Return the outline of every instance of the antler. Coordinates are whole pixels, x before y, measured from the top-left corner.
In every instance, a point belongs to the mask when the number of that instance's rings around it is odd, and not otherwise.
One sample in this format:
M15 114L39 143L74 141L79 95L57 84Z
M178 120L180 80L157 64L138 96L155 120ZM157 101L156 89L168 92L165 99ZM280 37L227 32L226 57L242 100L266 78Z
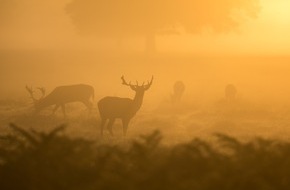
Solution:
M124 85L130 86L130 84L128 84L125 80L123 75L121 78L123 86Z
M43 87L39 87L36 89L39 89L41 91L42 95L41 99L42 98L45 96L46 92L45 88Z
M36 101L36 99L33 94L34 90L33 92L32 87L28 87L27 84L25 87L29 94L30 94L30 98L34 101Z
M28 87L26 84L26 87L25 87L29 94L30 94L30 98L34 101L35 101L39 100L34 97L34 92L32 88L33 87ZM41 87L36 88L39 89L41 91L42 95L43 96L39 99L42 99L45 95L45 88Z
M151 86L153 82L153 75L150 82L148 80L148 83L145 87L143 82L143 84L142 87L143 85L145 90L148 90Z
M132 85L130 81L129 84L126 82L124 76L121 77L122 83L124 85L132 87L130 88L134 90L135 90L137 86L136 85Z
M136 81L136 85L132 85L130 81L129 84L125 81L124 76L121 77L122 81L122 84L128 86L132 87L130 88L134 90L136 90L138 87L142 87L145 89L143 90L148 90L152 84L153 80L153 75L150 82L148 81L149 82L145 85L144 86L144 81L141 86L139 86L138 81Z

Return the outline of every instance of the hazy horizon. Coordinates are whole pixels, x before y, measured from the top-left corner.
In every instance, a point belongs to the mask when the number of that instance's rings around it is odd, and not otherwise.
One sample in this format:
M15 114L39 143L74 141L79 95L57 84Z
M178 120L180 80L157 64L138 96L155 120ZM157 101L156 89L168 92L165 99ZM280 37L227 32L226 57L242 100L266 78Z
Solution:
M154 95L155 101L161 101L169 98L175 81L182 80L186 85L185 97L190 101L194 102L196 98L215 99L223 97L224 87L231 82L236 85L240 94L246 98L255 100L276 101L288 101L289 91L286 87L290 78L288 74L290 55L289 49L290 45L290 14L287 9L290 5L287 0L261 0L256 18L243 18L239 26L228 32L216 33L206 29L194 34L188 33L180 27L180 34L170 34L156 35L156 53L147 57L145 50L145 38L141 35L134 35L124 38L120 43L112 38L95 35L80 35L78 31L66 9L71 0L56 0L50 1L22 0L8 6L3 13L9 16L0 18L4 21L0 32L1 68L0 98L28 97L24 87L26 85L46 87L48 92L61 85L84 83L94 86L97 96L114 95L118 96L133 97L133 92L121 85L120 76L124 75L130 80L146 81L154 74L155 80L152 89L152 96L148 95L149 101Z

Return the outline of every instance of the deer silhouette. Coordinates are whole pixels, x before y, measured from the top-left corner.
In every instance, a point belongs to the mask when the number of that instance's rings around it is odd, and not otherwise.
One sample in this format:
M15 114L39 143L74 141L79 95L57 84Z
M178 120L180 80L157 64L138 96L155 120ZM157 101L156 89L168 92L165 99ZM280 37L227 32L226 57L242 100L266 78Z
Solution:
M123 85L128 86L134 91L135 91L135 95L134 99L117 97L113 97L109 96L105 97L98 102L98 106L101 119L101 135L103 135L103 128L107 121L108 119L109 121L107 127L111 135L113 136L113 134L112 127L116 119L119 118L122 120L123 130L123 135L126 136L128 126L130 121L135 115L140 108L142 104L145 91L147 91L151 86L153 81L153 77L152 75L151 81L144 85L144 82L142 85L138 85L138 81L136 85L132 85L131 82L127 83L124 78L124 76L121 77L122 83Z
M176 105L180 103L185 90L185 86L183 82L181 81L176 81L173 87L173 94L171 96L171 100L173 105Z
M34 90L30 87L26 86L26 89L30 95L33 101L36 113L40 112L43 109L52 105L55 105L55 108L53 110L53 115L60 106L62 109L63 115L66 116L65 104L67 103L76 102L82 102L88 109L91 113L92 105L91 101L90 103L90 98L94 99L94 88L91 86L83 84L78 84L76 85L60 86L55 88L51 93L46 96L45 95L45 89L43 88L36 88L41 91L42 95L42 97L38 99L35 98L34 94Z

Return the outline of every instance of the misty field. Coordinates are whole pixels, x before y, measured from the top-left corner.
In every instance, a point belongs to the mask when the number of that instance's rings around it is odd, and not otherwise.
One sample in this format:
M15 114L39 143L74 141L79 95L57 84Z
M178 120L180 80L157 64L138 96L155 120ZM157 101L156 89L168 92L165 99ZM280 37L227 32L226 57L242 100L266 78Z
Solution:
M290 123L289 108L285 107L275 109L271 107L252 103L239 101L228 103L223 98L209 106L200 107L182 102L178 105L173 105L169 102L162 103L156 108L151 110L147 109L141 109L131 121L128 130L128 134L124 140L133 139L141 135L148 134L155 130L161 131L163 138L163 143L168 144L174 144L187 142L196 137L211 140L213 135L220 133L239 138L241 140L248 140L256 137L260 137L272 139L289 140L290 130L289 125ZM51 130L55 127L63 124L67 125L66 134L72 137L82 138L93 140L111 142L118 141L123 138L121 121L117 119L113 126L114 136L112 138L106 128L104 131L104 136L100 137L100 118L97 106L95 101L91 114L81 103L73 103L67 104L67 117L64 117L60 109L52 116L53 106L48 107L37 114L33 113L34 108L30 102L12 100L10 101L1 101L0 119L1 125L0 132L5 134L9 129L8 123L13 123L22 127L27 130L32 129L46 132Z
M269 140L280 130L257 122L249 126L239 126L230 121L220 121L214 124L203 122L208 115L190 116L191 124L186 124L187 116L182 122L175 117L154 117L138 119L132 124L129 137L123 140L121 136L112 138L107 136L103 139L99 136L95 118L78 117L67 120L68 125L60 125L62 119L43 116L33 117L23 114L16 123L21 121L23 126L12 124L2 126L0 142L0 183L2 189L45 189L49 190L58 189L204 189L289 189L289 168L290 162L289 157L290 143L285 140ZM255 137L262 130L268 131L260 134L265 138ZM155 127L161 131L152 131ZM237 134L239 138L230 137ZM220 132L213 135L208 135L214 132ZM120 126L114 126L117 131ZM147 135L140 135L147 132Z
M138 189L286 189L290 186L288 176L289 157L290 111L287 88L284 82L288 79L285 63L286 59L277 60L280 64L274 67L260 68L259 64L265 61L266 65L272 65L276 60L254 59L247 63L248 59L221 60L215 59L157 58L139 62L143 57L118 58L118 57L98 59L81 55L50 54L46 52L38 57L24 53L17 56L3 54L7 72L2 74L1 87L2 91L0 102L0 189ZM127 73L128 80L149 80L153 72L154 80L151 89L145 94L142 107L132 119L129 125L127 136L123 137L122 123L118 119L113 126L114 136L111 136L106 127L102 138L100 130L100 115L96 103L104 96L134 97L134 93L127 87L123 86L120 77ZM52 116L53 106L46 107L39 114L35 114L31 98L25 89L25 84L37 87L42 86L47 88L48 94L55 86L63 84L78 84L79 81L93 85L95 90L92 112L90 114L85 106L78 102L66 104L67 117L59 110ZM183 79L185 90L179 102L172 102L175 81ZM233 83L237 89L234 99L226 96L226 85ZM62 62L72 64L69 70L65 70L65 66L56 66ZM94 65L94 63L106 63L101 66ZM232 60L237 65L229 65ZM39 60L43 65L36 64ZM23 61L27 66L20 65ZM138 61L141 65L133 64ZM83 71L76 75L78 70ZM84 65L80 64L84 60Z

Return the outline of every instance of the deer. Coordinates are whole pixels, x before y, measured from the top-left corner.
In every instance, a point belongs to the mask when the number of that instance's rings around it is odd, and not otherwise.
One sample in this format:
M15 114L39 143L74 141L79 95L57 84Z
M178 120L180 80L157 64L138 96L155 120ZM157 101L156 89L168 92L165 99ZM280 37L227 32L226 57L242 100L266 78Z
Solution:
M121 77L122 83L123 85L128 86L132 89L131 90L135 91L135 95L133 99L127 98L116 97L108 96L101 99L98 103L98 107L101 120L101 125L100 123L101 131L101 136L103 136L103 129L108 119L109 121L107 125L108 130L111 136L113 136L112 126L117 118L122 120L123 130L123 136L126 136L127 131L130 120L134 117L139 109L140 109L143 102L144 93L151 87L153 80L153 75L150 82L149 80L145 86L144 81L142 85L138 85L138 80L136 85L132 85L131 82L127 83L123 75L122 77Z
M55 109L54 107L52 114L54 114L59 107L61 106L64 117L66 117L66 115L65 104L73 102L79 102L83 103L88 109L90 113L92 108L92 103L90 100L91 98L94 99L94 89L92 86L83 84L76 84L78 85L74 85L60 86L56 87L50 94L46 95L45 90L44 88L36 88L41 92L42 96L39 99L35 98L34 93L35 91L30 87L26 86L26 89L30 95L30 97L33 101L34 106L35 110L35 113L38 113L45 108L50 106L55 105Z

